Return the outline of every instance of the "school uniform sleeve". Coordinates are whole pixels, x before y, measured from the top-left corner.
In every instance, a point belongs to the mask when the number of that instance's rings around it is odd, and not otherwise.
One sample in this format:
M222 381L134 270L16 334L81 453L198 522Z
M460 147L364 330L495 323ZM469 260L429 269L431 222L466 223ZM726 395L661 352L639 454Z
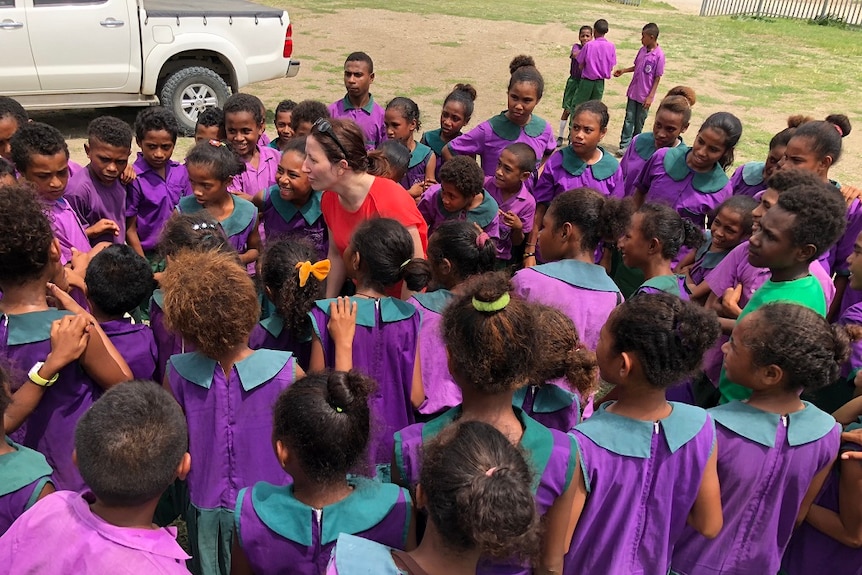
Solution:
M460 155L474 155L479 154L484 150L490 127L486 121L471 130L465 134L458 136L447 144L447 146L453 154Z
M723 296L726 289L735 287L740 281L737 272L737 268L741 257L747 258L747 242L735 248L714 268L706 273L704 280L708 283L712 292L719 298Z

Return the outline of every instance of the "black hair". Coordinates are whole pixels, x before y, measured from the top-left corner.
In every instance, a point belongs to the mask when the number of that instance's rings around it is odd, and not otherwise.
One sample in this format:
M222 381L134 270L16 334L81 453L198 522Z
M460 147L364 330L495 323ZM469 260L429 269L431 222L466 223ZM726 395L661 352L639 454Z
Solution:
M97 308L109 316L117 317L131 311L147 299L156 287L151 267L147 259L139 255L129 246L121 244L113 244L100 252L92 258L85 272L85 281L88 297Z
M468 123L474 111L474 103L477 97L477 91L471 84L457 83L452 90L445 98L443 103L444 107L448 102L452 101L460 103L464 108L465 123Z
M774 135L771 139L769 145L769 150L773 150L774 148L779 146L786 147L791 139L795 134L797 128L803 124L814 120L810 117L801 115L794 115L787 118L787 127Z
M396 140L384 140L369 155L373 155L378 160L373 162L374 172L368 170L372 175L384 177L389 177L395 181L400 181L409 168L409 164L411 157L411 153L407 146ZM377 158L376 153L380 154L383 158Z
M168 391L152 381L137 380L122 383L105 392L84 414L79 421L75 433L75 445L78 468L86 484L100 502L112 507L128 507L137 506L156 500L175 479L177 470L188 448L188 433L186 421L181 408Z
M265 122L264 112L265 107L261 100L256 96L246 93L237 93L230 96L226 101L223 109L225 116L232 113L236 113L247 112L251 114L257 124L261 124Z
M54 237L53 231L43 206L29 186L17 185L0 187L0 227L3 231L0 235L0 287L7 286L20 285L40 277L49 263L49 253Z
M696 94L694 90L687 86L676 86L670 89L659 105L657 113L663 109L675 114L681 115L683 119L683 127L688 126L691 118L691 108L696 102Z
M570 317L558 307L536 304L536 314L542 345L538 346L538 357L532 383L536 385L541 385L564 377L567 384L583 398L589 397L597 385L597 363L595 353L582 345L576 326Z
M721 167L726 170L734 162L734 150L740 139L743 131L742 125L739 119L734 115L728 112L717 112L710 115L701 126L698 132L699 133L708 128L723 132L725 136L725 152L718 162Z
M794 246L802 246L811 244L816 247L815 253L809 261L816 259L833 245L844 233L847 223L845 202L840 192L830 184L822 183L816 186L795 186L780 195L776 206L795 216L794 223L789 232Z
M819 186L823 184L823 180L812 171L796 168L784 168L775 172L769 180L768 187L780 193L784 192L798 185L813 186Z
M371 418L368 403L369 395L376 386L372 379L356 371L344 372L335 371L310 374L298 380L281 393L275 405L273 419L273 441L280 441L298 457L299 465L311 480L320 483L330 483L344 479L348 471L354 470L364 457L370 434Z
M492 240L485 241L480 247L478 239L480 232L473 223L462 220L449 220L442 223L430 237L428 243L428 260L434 262L440 262L444 259L449 261L453 269L453 275L462 280L475 275L493 271L496 259L496 246Z
M306 144L307 136L294 136L284 144L284 148L282 152L282 156L289 151L298 152L301 154L303 158L306 156Z
M124 121L118 118L111 116L100 116L91 121L88 126L88 138L91 142L95 139L105 144L119 148L131 148L132 139L133 135L130 126Z
M665 259L671 260L677 255L682 247L698 248L704 240L704 231L688 220L683 218L671 207L664 204L647 202L636 211L644 216L642 220L642 234L648 240L655 238L661 243L662 249L661 255Z
M473 158L468 156L456 156L444 163L440 171L439 177L440 183L452 184L459 193L469 200L470 199L483 192L484 178L484 173Z
M654 37L657 39L659 36L659 28L657 24L651 22L642 27L642 32Z
M204 210L193 213L186 213L174 212L165 224L159 237L158 248L159 255L163 258L171 257L183 250L188 249L203 251L219 251L229 253L236 253L219 222L210 214Z
M607 106L599 100L589 100L578 105L572 114L573 118L580 114L585 112L592 113L600 119L600 126L602 129L606 129L609 122L609 112Z
M6 159L1 157L0 158L0 180L5 175L10 175L17 180L16 175L17 171L14 164Z
M327 106L322 102L314 100L303 100L293 108L292 112L290 125L292 130L296 131L300 124L307 122L313 124L321 118L329 118L330 116Z
M744 236L750 236L753 224L753 210L758 206L758 202L752 197L741 195L735 196L731 196L714 209L713 216L710 220L714 219L722 210L726 209L740 216L741 219L740 224L741 230Z
M518 55L509 63L509 68L511 76L508 86L507 91L511 91L514 85L521 83L531 83L535 85L537 93L537 101L543 97L544 81L542 76L536 67L534 59L526 55Z
M558 230L567 222L579 230L581 237L581 251L594 251L602 240L614 242L623 235L629 225L633 211L633 204L628 200L621 200L605 196L590 188L582 187L564 192L552 200L546 212L552 220L554 231Z
M525 143L521 142L516 142L505 147L503 151L508 151L514 155L518 162L518 171L534 173L536 171L537 159L535 151L532 147Z
M593 28L596 34L600 35L604 35L608 33L609 29L609 25L606 19L599 19L594 23Z
M447 546L456 551L480 550L483 555L499 558L534 557L538 554L542 531L531 486L534 481L534 475L523 452L493 426L479 421L466 421L449 427L425 447L419 483L427 498L427 509L430 520Z
M213 177L221 181L226 181L241 173L246 172L246 163L230 147L223 143L205 140L197 143L188 153L185 160L186 165L205 165L211 167Z
M753 366L758 367L776 365L782 369L786 377L787 387L794 389L816 390L836 382L840 375L843 362L850 356L850 346L848 336L843 326L830 325L827 320L813 310L797 304L773 302L759 308L750 314L751 330L748 337L743 338L745 345L750 348Z
M365 146L365 135L363 130L354 120L333 118L329 120L333 132L321 133L318 126L313 126L311 134L322 148L329 161L333 163L345 160L353 172L364 172L377 171L374 162L378 157L374 156L370 157ZM344 153L332 138L333 134L347 153L346 158ZM296 118L296 110L293 117Z
M167 108L160 106L153 106L141 110L137 115L134 126L135 136L138 141L143 141L146 136L147 132L156 131L167 131L173 142L176 143L179 131L179 124L173 112Z
M579 34L585 30L589 30L592 35L593 30L592 26L586 25L582 25L579 29Z
M224 111L218 107L209 107L200 112L195 125L199 126L211 127L215 126L224 129Z
M322 282L310 275L305 286L299 286L299 275L296 267L297 263L306 262L314 263L318 261L317 251L313 244L307 239L299 237L280 237L275 241L268 242L262 256L259 270L263 283L270 291L278 314L284 321L285 326L294 337L302 341L311 337L311 322L308 314L314 306L314 302L323 296Z
M276 115L280 113L287 112L291 112L297 105L297 103L289 99L280 101L275 110Z
M55 128L47 124L39 122L28 122L19 128L10 140L11 148L11 159L20 173L26 171L30 164L30 160L33 155L52 156L64 151L67 160L69 156L69 150L63 135Z
M425 287L431 279L430 266L426 260L413 257L414 251L413 239L405 227L397 220L386 218L375 218L361 223L354 232L350 242L351 247L360 255L360 268L366 280L379 288L389 288L403 279L409 290L418 291Z
M391 109L399 111L409 124L409 122L415 121L417 131L421 128L420 111L418 106L412 99L405 97L395 97L386 106L387 111Z
M713 345L719 336L720 326L715 312L666 293L641 293L623 303L613 311L606 324L607 333L613 338L613 351L618 354L626 352L634 355L638 359L647 382L654 387L666 389L680 382L700 369L704 353Z
M0 119L11 117L17 122L19 128L28 123L29 121L29 116L23 106L15 99L5 96L0 96Z
M811 149L818 159L830 156L834 165L840 159L842 148L842 139L850 134L852 126L848 117L842 114L828 115L824 121L813 121L804 123L797 128L794 137L807 138L811 141Z
M345 61L345 64L349 62L363 62L367 64L370 74L374 74L374 66L373 61L369 55L365 52L357 51L358 52L353 52L348 55Z

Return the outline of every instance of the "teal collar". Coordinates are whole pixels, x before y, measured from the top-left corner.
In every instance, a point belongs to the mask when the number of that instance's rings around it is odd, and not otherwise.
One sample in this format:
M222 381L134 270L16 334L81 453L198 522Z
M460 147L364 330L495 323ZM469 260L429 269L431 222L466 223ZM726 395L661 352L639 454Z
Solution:
M376 482L366 478L354 477L347 480L354 490L344 499L321 509L322 527L320 544L325 545L335 541L342 532L354 534L366 531L383 521L396 505L402 493L402 488L392 484ZM315 509L294 498L292 485L278 486L260 481L251 488L251 499L255 513L268 528L287 539L308 547L312 545L312 526ZM410 496L405 493L405 501L410 502Z
M522 131L532 138L536 138L542 134L546 128L547 122L533 113L530 120L523 128L510 121L506 116L506 112L501 112L500 114L489 119L488 122L495 134L502 139L509 141L516 141L519 137Z
M601 160L590 166L575 154L571 146L567 146L560 151L562 155L562 166L565 171L574 176L580 176L589 167L595 180L603 181L614 175L619 168L619 163L614 156L600 147L599 148L602 152Z
M24 345L48 340L50 337L51 327L54 321L71 313L67 311L50 308L46 310L20 314L4 315L0 316L0 321L7 322L7 339L6 344L10 346Z
M313 191L308 201L302 206L298 208L292 203L281 198L278 186L274 185L269 190L269 194L270 200L273 206L285 222L290 222L299 212L307 224L311 225L318 221L322 216L321 204L322 192L317 191Z
M442 201L442 192L437 195L437 203L438 211L446 216L446 219L451 219L457 217L460 213L464 212L466 221L475 223L484 229L487 226L498 216L499 206L496 201L488 192L482 189L483 198L482 203L476 208L469 210L463 210L456 212L449 212L445 208Z
M567 259L540 265L533 267L534 271L546 276L560 280L570 285L594 291L610 292L619 293L619 289L607 273L604 268L598 265L574 260Z
M413 168L422 163L432 153L432 149L428 146L417 141L414 149L411 153L411 156L409 161L408 168Z
M154 290L151 298L152 302L161 309L164 309L164 295L163 291L159 288Z
M444 289L439 289L435 291L423 293L418 293L413 296L416 301L424 308L439 314L442 314L446 306L453 300L455 296L451 291Z
M603 403L592 416L578 425L576 429L602 448L622 456L645 459L650 457L653 434L657 433L656 424L660 429L669 449L673 454L697 435L707 421L707 413L704 409L671 401L672 411L669 416L656 422L636 420L607 411L612 402Z
M778 426L782 424L782 415L763 411L744 402L733 401L709 410L710 415L722 426L745 438L767 447L774 448ZM803 401L804 409L787 415L787 445L798 446L816 441L828 434L837 424L832 416L820 410L808 402Z
M234 364L242 387L245 391L249 391L273 379L285 366L292 357L291 352L263 349L259 349L248 357ZM183 378L206 389L210 389L217 364L215 360L205 356L198 352L191 352L172 356L169 362Z
M234 205L234 209L230 216L219 222L227 237L231 237L237 235L246 229L258 212L256 206L248 201L231 194L231 198ZM206 209L192 196L184 196L179 203L180 211L184 213L194 213Z
M369 94L369 99L368 103L364 106L360 108L365 112L370 115L373 111L375 102L373 96L374 95ZM349 110L358 109L354 107L347 95L343 99L343 106L345 111Z
M441 130L439 129L438 129L423 133L423 140L426 145L431 148L432 151L440 157L442 154L442 150L445 145L441 137Z
M538 386L524 386L516 391L513 398L513 405L519 407L523 406L527 394L530 387L535 387L534 392L535 394L532 407L534 413L552 413L566 409L571 409L574 404L578 404L578 399L576 394L551 383Z
M12 493L30 484L43 477L50 476L53 471L46 459L42 454L36 451L22 446L5 437L5 442L17 451L0 456L0 475L3 479L0 489L0 497Z
M279 337L283 331L284 327L284 320L278 314L274 314L264 319L259 322L259 323L264 330L274 337Z
M669 275L663 275L654 277L644 282L640 287L650 287L675 296L679 297L681 296L680 287L680 281L683 276L673 274Z
M720 165L716 164L710 172L706 173L693 172L686 163L686 157L691 148L681 145L674 148L670 148L664 158L663 165L667 174L675 181L682 181L692 173L692 186L696 191L707 194L716 193L725 187L729 180L726 174Z
M374 327L377 314L377 310L379 306L381 322L386 323L392 323L408 319L416 313L416 308L402 300L390 297L379 298L379 300L355 297L350 297L351 301L357 304L356 324L366 327ZM330 305L335 299L316 300L315 305L328 316L330 312Z
M364 538L354 536L343 532L338 538L333 555L334 567L332 571L342 575L366 575L370 573L377 575L409 575L405 572L398 568L392 556L392 549L386 546Z
M635 151L642 160L649 160L656 150L655 141L654 136L652 132L643 132L637 136L634 142Z
M753 161L755 162L748 162L742 166L742 178L745 184L750 186L754 186L762 184L764 180L763 174L765 166L765 162Z

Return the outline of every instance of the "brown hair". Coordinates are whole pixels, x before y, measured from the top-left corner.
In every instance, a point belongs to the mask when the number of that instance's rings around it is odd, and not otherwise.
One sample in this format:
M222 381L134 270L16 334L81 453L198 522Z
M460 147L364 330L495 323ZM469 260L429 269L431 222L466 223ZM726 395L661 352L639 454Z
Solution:
M534 374L533 383L538 385L564 377L571 388L579 393L581 397L588 397L597 385L597 365L595 353L583 346L579 338L576 326L566 314L557 308L550 306L535 304L537 321L542 345L538 346L538 355L537 368Z

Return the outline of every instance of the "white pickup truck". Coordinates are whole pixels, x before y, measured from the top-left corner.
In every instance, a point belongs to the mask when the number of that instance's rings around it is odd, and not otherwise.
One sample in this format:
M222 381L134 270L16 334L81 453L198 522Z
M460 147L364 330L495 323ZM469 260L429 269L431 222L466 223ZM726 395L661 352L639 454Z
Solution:
M26 109L39 110L164 104L174 111L185 133L193 131L198 114L207 107L223 105L230 93L250 83L298 74L299 62L291 59L293 48L292 29L287 12L241 0L0 0L0 94L16 98Z

